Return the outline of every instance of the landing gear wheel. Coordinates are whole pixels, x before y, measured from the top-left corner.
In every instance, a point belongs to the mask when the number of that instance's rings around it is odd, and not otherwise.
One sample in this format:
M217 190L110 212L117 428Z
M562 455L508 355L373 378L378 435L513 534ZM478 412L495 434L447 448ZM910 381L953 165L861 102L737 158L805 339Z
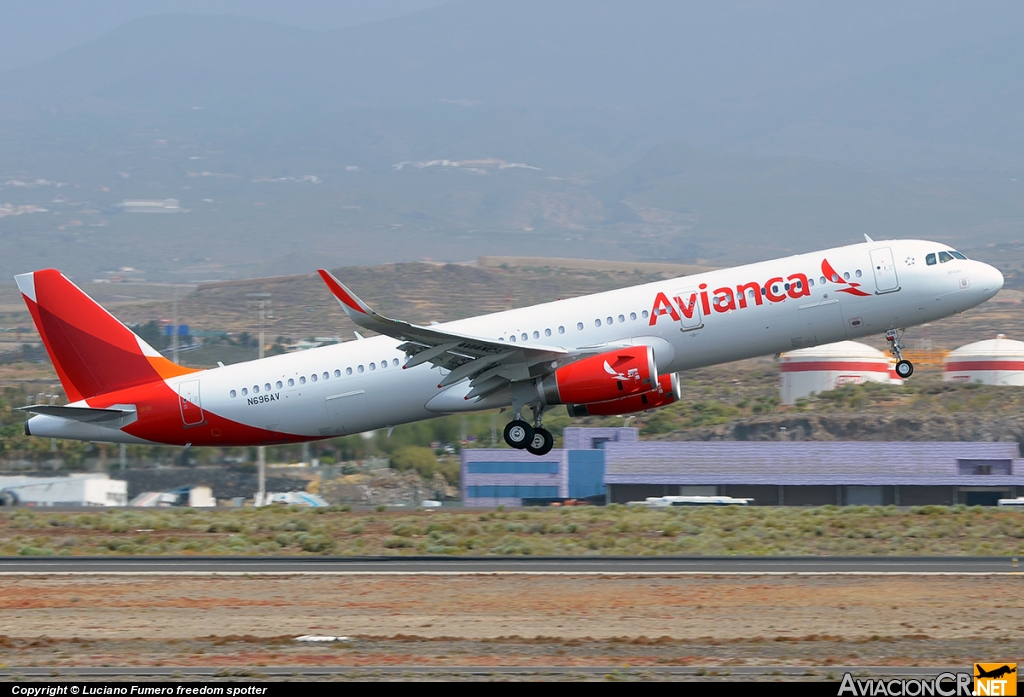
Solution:
M895 366L895 371L898 377L902 379L906 379L912 376L914 371L914 368L911 362L907 360L899 360Z
M504 429L503 436L505 441L510 447L518 449L525 449L533 442L534 430L526 421L516 419L508 423Z
M534 434L529 445L525 449L530 453L534 455L540 456L548 454L553 449L553 436L548 430L540 427L534 429Z

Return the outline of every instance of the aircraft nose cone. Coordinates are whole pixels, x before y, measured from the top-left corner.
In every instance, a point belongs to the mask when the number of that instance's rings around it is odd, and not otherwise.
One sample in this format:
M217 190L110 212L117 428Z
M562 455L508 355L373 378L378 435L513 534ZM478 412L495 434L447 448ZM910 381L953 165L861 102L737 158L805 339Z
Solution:
M996 268L989 265L985 265L983 276L984 281L983 286L985 293L990 296L994 296L1003 286L1004 282L1003 274Z

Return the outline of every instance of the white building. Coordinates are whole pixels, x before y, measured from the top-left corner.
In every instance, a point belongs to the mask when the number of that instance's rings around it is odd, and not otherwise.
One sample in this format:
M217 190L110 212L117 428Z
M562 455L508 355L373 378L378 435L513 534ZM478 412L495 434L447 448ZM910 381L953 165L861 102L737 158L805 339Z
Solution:
M780 356L780 396L784 404L794 404L797 399L838 388L848 384L861 384L865 382L877 382L902 386L903 382L895 373L895 361L886 354L869 346L854 341L844 341L785 353Z
M113 480L105 473L91 473L57 477L0 476L0 505L59 506L123 506L127 504L127 481Z
M999 334L995 339L985 340L965 345L950 352L944 359L943 380L951 382L973 382L994 385L1024 385L1024 342L1007 339L1005 335Z

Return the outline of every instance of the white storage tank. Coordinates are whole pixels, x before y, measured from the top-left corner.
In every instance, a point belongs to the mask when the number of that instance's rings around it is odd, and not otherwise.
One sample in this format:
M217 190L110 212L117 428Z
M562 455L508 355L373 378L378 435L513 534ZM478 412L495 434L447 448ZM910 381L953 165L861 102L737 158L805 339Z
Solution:
M973 382L994 385L1009 385L1020 386L1024 385L1024 342L1008 339L1004 334L998 334L995 339L985 340L965 345L952 351L945 357L944 364L943 380L951 382Z
M847 384L861 384L865 382L877 382L902 386L903 382L895 373L895 359L872 347L854 341L845 341L784 353L780 357L780 388L782 403L794 404L797 399L818 393L832 390Z

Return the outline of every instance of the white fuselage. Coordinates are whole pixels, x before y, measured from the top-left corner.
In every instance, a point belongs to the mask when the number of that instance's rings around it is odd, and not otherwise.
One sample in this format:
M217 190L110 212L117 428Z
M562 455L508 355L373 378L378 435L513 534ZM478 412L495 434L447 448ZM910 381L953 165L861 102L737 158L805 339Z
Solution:
M928 265L925 257L950 249L944 244L917 240L863 243L444 323L436 328L471 336L568 349L606 345L643 344L653 345L659 373L668 373L875 334L932 321L969 309L992 297L1002 287L1002 274L988 264L958 258ZM238 423L304 437L332 437L431 418L442 414L507 406L512 402L507 389L480 401L462 399L469 389L465 382L439 389L442 371L427 364L404 370L405 355L394 338L376 337L222 367L166 381L175 392L184 381L195 383L202 409ZM87 437L95 427L77 424L78 437L121 441L109 428ZM34 417L31 433L45 436L51 417ZM121 434L126 442L141 442L137 437ZM826 265L839 280L824 277Z

